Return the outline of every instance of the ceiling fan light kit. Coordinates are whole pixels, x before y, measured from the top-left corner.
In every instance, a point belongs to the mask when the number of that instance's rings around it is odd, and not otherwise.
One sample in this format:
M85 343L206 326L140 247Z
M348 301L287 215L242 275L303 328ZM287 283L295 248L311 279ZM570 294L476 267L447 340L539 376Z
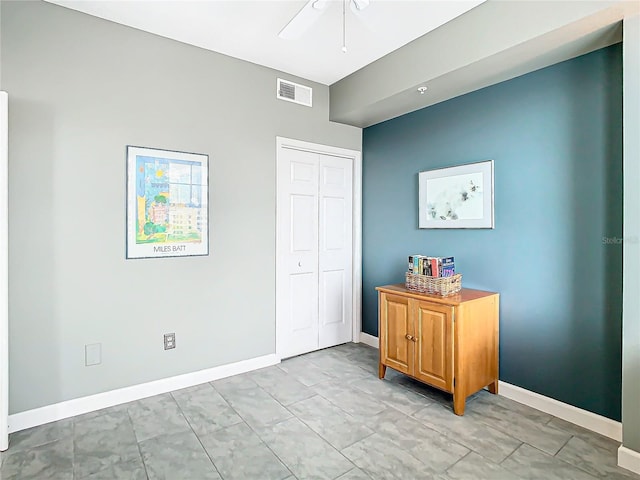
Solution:
M280 38L289 40L299 38L315 23L326 10L327 6L331 0L309 0L300 10L282 29L278 35ZM354 14L358 15L370 5L370 0L342 0L342 8L343 6L342 19L343 32L342 52L347 54L346 39L346 8L347 2Z

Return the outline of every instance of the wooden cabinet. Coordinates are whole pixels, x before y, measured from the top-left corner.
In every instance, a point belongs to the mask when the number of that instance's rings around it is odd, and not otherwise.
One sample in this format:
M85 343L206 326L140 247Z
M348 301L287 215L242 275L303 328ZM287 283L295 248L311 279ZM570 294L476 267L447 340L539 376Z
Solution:
M464 415L466 397L487 386L491 393L497 393L498 387L499 297L496 293L465 289L455 296L443 297L425 295L409 291L402 284L378 287L379 303L379 334L380 350L379 377L384 378L387 366L430 385L453 394L454 412L459 415Z

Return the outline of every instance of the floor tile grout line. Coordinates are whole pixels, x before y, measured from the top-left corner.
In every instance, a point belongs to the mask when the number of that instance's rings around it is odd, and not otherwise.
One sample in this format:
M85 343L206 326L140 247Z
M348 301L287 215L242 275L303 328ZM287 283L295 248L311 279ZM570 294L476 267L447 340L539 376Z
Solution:
M272 396L273 399L289 413L292 416L274 423L273 425L276 425L292 419L293 417L299 421L304 425L315 435L322 441L329 445L333 449L355 468L356 466L353 462L344 456L344 454L319 434L293 412L285 405L280 402L274 397ZM273 452L282 462L288 468L287 464L274 452ZM262 439L254 429L254 433L262 440ZM314 396L317 395L322 396L316 391ZM344 472L338 476L340 476L348 472ZM268 449L270 447L264 442ZM333 404L330 400L325 398L328 401ZM305 399L301 399L300 401L307 400ZM251 429L253 426L249 425ZM336 404L335 407L339 408ZM311 387L305 387L308 388L313 388ZM270 392L265 392L268 394ZM293 403L298 403L297 401ZM353 469L352 467L349 471ZM345 410L339 409L343 411Z
M189 420L188 416L184 412L184 411L179 403L176 399L174 395L173 396L174 390L170 394L181 414L187 423L191 431L196 438L202 449L214 468L220 478L224 480L223 476L220 472L217 466L211 457L208 451L202 442L202 441L194 429L193 426Z
M76 476L76 444L77 446L76 437L76 417L71 417L73 420L73 435L72 439L73 447L73 469L72 471L73 479L80 480L88 478L90 476L104 471L118 462L109 463L105 466L103 466L97 470L93 472L89 472L82 476ZM137 447L137 440L130 417L127 410L125 413L128 415L126 417L130 424L132 433ZM81 422L86 421L91 421L105 416L110 412L105 412L102 413L91 418L85 420L81 420ZM94 432L90 432L89 435L90 435Z
M526 445L540 452L546 456L553 458L558 458L553 455L535 446L523 441L523 445ZM559 458L558 459L558 460L562 460L563 462L568 464L571 465L569 463ZM519 448L520 448L523 446L521 445Z
M130 422L133 430L134 430L134 437L136 440L136 444L142 465L144 470L145 476L148 480L149 476L146 463L144 459L144 456L141 449L140 443L137 438L135 433L135 429L131 415L128 408L126 407L125 406L125 411Z
M76 465L76 424L75 417L73 417L72 422L72 470L71 468L72 474L72 478L75 479L76 477L75 473Z
M342 452L342 451L347 449L351 447L359 442L364 440L376 434L377 432L371 428L372 432L364 437L349 444L344 447L340 450L339 450L341 454ZM327 441L329 443L326 439L325 441ZM345 455L343 454L342 454L343 456Z
M606 447L599 446L598 443L593 443L593 439L596 438L600 441L604 440L605 441L616 445L615 450L621 445L621 441L617 441L610 437L591 430L558 417L554 417L549 421L548 425L555 420L571 425L573 431L571 432L558 425L550 425L551 427L565 432L598 448L604 448Z
M372 433L371 433L360 439L355 441L339 450L337 447L336 447L319 433L314 430L305 420L297 416L294 412L290 411L292 415L323 440L330 445L344 457L353 464L341 451L344 450L364 439L369 437L376 433L372 428ZM357 420L350 414L341 409L340 410L347 416L357 422ZM329 400L325 398L318 394L313 396L318 396L326 400L330 403ZM331 404L337 408L339 408L338 405ZM357 467L354 463L354 468L358 468ZM303 401L308 399L304 399Z
M469 450L465 455L464 455L458 459L452 464L446 468L445 468L443 472L439 472L444 474L448 474L449 470L453 468L464 459L466 458L473 453L477 453L470 449Z
M357 466L350 460L338 449L332 444L307 424L303 419L298 417L295 413L290 410L285 406L283 407L288 410L294 418L301 422L304 425L315 435L321 440L327 444L350 463L355 467ZM340 475L342 475L347 472L342 472L344 473ZM344 412L347 413L349 412Z
M43 447L64 439L68 438L67 436L63 436L49 440L31 446L25 449L15 450L15 445L13 450L11 450L11 436L17 433L30 431L34 431L47 426L64 422L70 422L73 429L74 421L74 417L70 417L40 425L39 425L17 432L15 432L9 435L9 444L8 448L5 452L1 452L2 454L2 462L4 462L4 459L18 452L23 451L31 450L37 448ZM70 436L73 437L73 430Z
M260 441L281 463L290 473L290 475L297 479L296 475L293 473L289 467L284 461L271 447L268 443L263 440L263 439L255 429L253 426L246 422L245 423L248 427ZM277 425L285 421L290 420L290 418L274 423L271 427Z
M578 436L572 435L571 437L563 446L553 457L575 467L579 469L588 474L597 478L603 476L598 472L597 476L590 471L583 467L583 465L578 463L574 463L563 458L557 456L564 448L568 444L571 439L576 438L579 440L582 440ZM597 449L599 448L593 445L588 445L593 448ZM616 467L619 468L617 462L616 463ZM609 475L605 475L605 479L606 477ZM631 479L636 477L630 477ZM589 442L584 441L588 444Z
M141 443L145 441L150 440L158 436L153 437L143 440L139 441L135 432L135 423L128 407L124 407L130 420L132 427L134 430L134 434L139 453L147 479L149 479L149 475L146 462L145 462L141 447ZM132 402L130 403L134 404L137 402ZM144 397L147 398L152 398L150 397ZM174 397L171 395L172 399ZM145 399L140 399L143 400Z
M485 427L495 431L502 435L503 435L521 444L526 442L520 438L517 437L511 434L511 432L506 432L489 423L483 422L481 418L478 418L477 421ZM472 413L470 412L472 417L480 414ZM514 451L518 449L519 445L517 446Z
M290 473L295 478L297 478L286 463L277 454L262 438L259 434L249 422L232 406L218 389L212 383L212 386L215 390L242 421L256 436L260 441L281 463ZM257 387L261 389L275 401L291 414L295 418L296 418L294 414L288 410L286 406L283 405L255 382L252 378L251 380L255 383ZM292 418L293 417L287 417L289 418L282 419L269 426L273 426L279 424Z
M561 462L570 467L576 468L585 473L591 477L595 479L599 478L601 476L595 476L591 473L584 470L584 469L577 466L563 459L550 454L536 447L525 442L523 444L536 450L544 455L557 460ZM523 447L521 445L519 448Z
M572 433L570 436L563 444L553 455L555 457L557 457L558 454L574 437L574 436Z
M419 409L426 407L435 401L424 395L419 392L414 392L410 390L408 391L417 395L430 401L431 402L419 408ZM363 389L356 384L359 382L354 382L353 387L368 395L375 395L368 392ZM399 410L396 406L386 402L390 401L382 399L381 402L386 404L387 406L395 408ZM378 381L386 382L390 383L392 382L384 379L378 379ZM394 387L389 387L392 388Z
M427 428L429 428L434 431L477 454L488 461L496 465L500 465L507 458L516 450L519 448L523 441L510 435L495 429L489 425L485 424L481 422L483 427L485 427L495 431L501 434L518 443L518 445L504 458L499 462L497 462L487 457L470 446L462 443L453 436L459 434L449 429L445 429L448 431L441 431L427 425L420 419L412 415L411 418L414 418Z
M74 480L84 480L93 475L105 471L119 463L129 463L133 460L122 461L122 459L109 463L96 471L87 473L81 477L76 475L76 449L77 441L76 443L77 436L76 432L77 424L76 420L87 414L82 414L78 416L72 417L73 423L72 427L73 431L72 441L73 447L73 466L72 475ZM146 468L144 464L135 433L132 420L126 407L125 411L121 413L126 416L125 422L128 421L139 456L139 459L143 465L146 475ZM106 410L100 414L90 418L82 420L79 422L91 421L105 416L111 413L120 413L118 412L109 412L108 409L102 409L99 411ZM93 431L88 434L94 433Z
M427 464L411 452L404 448L403 446L392 439L387 439L393 444L420 463L430 469L430 465ZM423 427L432 431L434 434L439 435L452 441L466 450L468 451L463 456L463 457L469 454L473 450L448 437L447 437L440 432L420 422ZM415 418L412 414L408 414L400 410L396 407L385 402L381 401L387 410L389 408L408 418L409 419L419 421L419 419ZM340 406L320 394L324 398L345 413L349 415L349 412L344 411ZM425 399L429 400L429 404L425 405L425 407L438 402L424 395ZM379 433L378 431L374 430L373 433L360 440L363 440ZM363 391L364 394L372 396L373 395ZM378 412L375 416L383 412ZM458 459L453 463L457 463ZM354 442L353 445L359 442Z
M511 454L500 463L500 466L506 470L507 471L519 477L520 473L517 471L513 469L509 468L509 466L507 465L502 465L509 459L524 445L532 446L523 442L519 447L514 450Z
M260 389L279 405L281 407L288 411L291 415L295 416L288 410L286 406L277 399L269 392L259 385L255 380L251 379L256 385L256 388L251 389ZM236 413L245 423L249 424L249 422L235 409L231 406L224 396L223 398ZM277 422L274 424L280 423L290 418L292 418L288 417ZM224 395L218 391L222 397ZM214 388L215 390L215 385Z
M484 419L484 417L481 413L480 415L479 421L488 426L493 428L501 433L509 436L515 439L524 443L528 442L511 434L509 430L494 423L490 423L491 419L490 418ZM546 423L539 423L535 421L531 421L532 424L546 426ZM570 436L573 436L568 432L560 430L560 432ZM555 455L548 452L544 452L548 455L554 456ZM542 451L544 450L537 448ZM511 411L514 413L518 413Z
M252 379L256 384L256 385L264 391L270 396L279 404L286 409L287 405L286 405L279 400L265 388L262 385L258 384L252 377ZM308 389L312 388L303 384L298 380L294 378L290 379L293 380L299 383L303 387ZM293 403L304 400L311 397L306 397L306 398L294 401ZM288 373L284 372L286 376L290 375Z
M291 376L300 382L307 387L310 388L314 387L319 384L332 380L336 380L336 378L326 373L323 368L320 367L315 364L309 359L302 358L307 354L303 354L298 356L287 359L281 362L278 366L284 373ZM286 362L291 359L301 359L299 360L308 363L307 369L310 365L314 369L319 370L321 374L326 376L327 378L319 382L316 382L310 385L305 384L298 378L299 376L286 371L282 368Z
M502 466L504 462L506 462L509 458L513 456L515 452L521 448L522 446L526 444L526 443L519 440L517 440L521 442L520 443L515 449L500 462L497 464L500 466Z
M354 416L347 411L339 405L331 400L332 399L328 398L321 393L316 391L316 394L319 395L333 405L338 408L345 413L351 415L349 416ZM385 408L385 409L389 407L384 401L378 401L374 399L373 401L379 403L381 403ZM354 389L355 388L348 384L347 383L346 388L353 391ZM373 396L361 390L359 391L368 396ZM381 413L383 410L375 414ZM359 392L354 392L357 393ZM396 407L391 407L394 408ZM405 412L400 412L403 413Z

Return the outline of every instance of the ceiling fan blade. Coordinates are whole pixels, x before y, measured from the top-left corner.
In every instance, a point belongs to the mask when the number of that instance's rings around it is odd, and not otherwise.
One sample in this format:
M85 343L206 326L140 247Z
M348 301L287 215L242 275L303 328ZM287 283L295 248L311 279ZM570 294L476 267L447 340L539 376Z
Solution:
M328 0L309 0L302 8L287 24L278 34L279 37L285 39L294 39L298 38L310 28L326 10Z
M366 8L370 6L370 0L349 0L350 8L353 13L369 30L374 31L376 30L377 20L376 18L375 7Z
M365 8L369 6L370 2L369 0L351 0L352 7L352 11L355 7L356 10L361 11L365 9Z

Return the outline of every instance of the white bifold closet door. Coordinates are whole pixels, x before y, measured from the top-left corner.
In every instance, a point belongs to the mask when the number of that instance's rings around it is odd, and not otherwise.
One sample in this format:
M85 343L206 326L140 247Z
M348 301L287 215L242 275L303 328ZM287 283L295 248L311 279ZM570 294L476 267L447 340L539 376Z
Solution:
M284 147L278 154L278 260L276 285L278 353L284 358L335 345L352 340L353 244L352 237L353 159L288 148Z

